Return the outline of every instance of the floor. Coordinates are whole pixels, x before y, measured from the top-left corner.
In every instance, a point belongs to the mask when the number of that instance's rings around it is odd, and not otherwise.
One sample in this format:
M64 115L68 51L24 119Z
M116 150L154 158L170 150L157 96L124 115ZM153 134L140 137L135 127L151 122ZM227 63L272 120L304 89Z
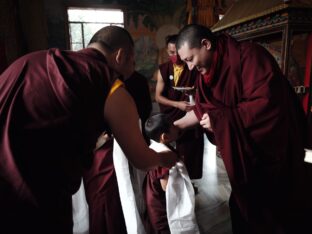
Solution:
M194 180L195 184L198 188L198 193L195 198L196 206L195 208L197 220L201 234L228 234L232 233L231 228L231 223L228 202L231 189L228 178L222 159L216 156L216 147L213 145L205 138L204 158L203 167L203 177L199 180Z

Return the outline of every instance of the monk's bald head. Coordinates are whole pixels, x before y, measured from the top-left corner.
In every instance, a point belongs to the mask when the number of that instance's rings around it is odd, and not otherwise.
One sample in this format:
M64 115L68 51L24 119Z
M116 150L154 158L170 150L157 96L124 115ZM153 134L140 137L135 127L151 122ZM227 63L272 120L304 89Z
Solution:
M214 50L216 46L216 38L214 34L212 33L210 29L204 26L195 24L190 24L181 29L178 35L178 40L177 38L176 47L178 51L185 43L187 44L189 48L199 48L202 46L201 43L203 39L208 39L211 43L211 49Z
M108 27L104 27L95 33L93 37L91 39L89 43L89 45L93 43L99 43L105 50L109 50L110 52L114 52L120 48L128 49L132 49L134 47L134 43L132 38L128 31L121 27L117 26L106 26Z

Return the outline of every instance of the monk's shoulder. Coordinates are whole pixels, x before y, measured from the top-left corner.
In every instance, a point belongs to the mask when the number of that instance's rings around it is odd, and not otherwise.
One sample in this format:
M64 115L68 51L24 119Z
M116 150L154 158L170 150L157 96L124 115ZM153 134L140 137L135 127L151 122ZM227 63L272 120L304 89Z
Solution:
M272 56L271 55L264 47L257 43L253 42L241 42L240 45L241 56L243 59L252 57L255 59L265 59L270 58L270 60Z

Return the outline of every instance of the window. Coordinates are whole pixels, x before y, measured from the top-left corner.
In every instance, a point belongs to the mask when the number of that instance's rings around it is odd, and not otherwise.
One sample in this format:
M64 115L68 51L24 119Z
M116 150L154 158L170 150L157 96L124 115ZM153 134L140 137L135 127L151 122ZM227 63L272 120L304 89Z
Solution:
M86 47L94 33L104 26L113 25L124 27L124 15L122 11L118 9L93 9L69 8L68 11L69 33L70 37L70 46L71 50L79 50Z

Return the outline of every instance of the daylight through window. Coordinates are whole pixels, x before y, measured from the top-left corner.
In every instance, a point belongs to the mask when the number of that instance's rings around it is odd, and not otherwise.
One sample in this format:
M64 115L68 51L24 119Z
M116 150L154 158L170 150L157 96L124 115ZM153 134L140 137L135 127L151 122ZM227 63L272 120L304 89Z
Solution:
M118 9L93 9L69 8L68 11L69 33L70 37L70 44L71 50L79 50L86 47L94 33L104 26L113 25L124 27L124 15L122 11Z

